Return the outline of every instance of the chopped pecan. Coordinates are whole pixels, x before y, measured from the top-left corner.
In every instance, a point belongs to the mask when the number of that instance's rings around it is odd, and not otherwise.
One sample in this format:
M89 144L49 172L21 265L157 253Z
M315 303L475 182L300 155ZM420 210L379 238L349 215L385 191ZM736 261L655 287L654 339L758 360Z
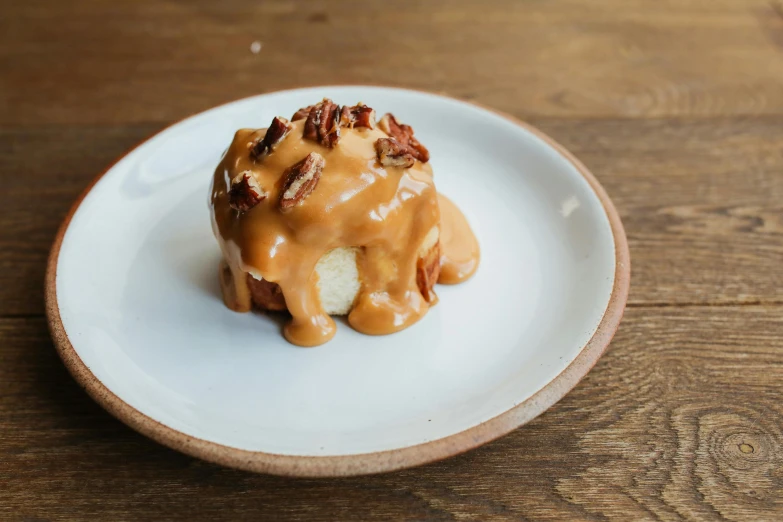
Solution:
M297 121L303 119L304 119L308 116L310 112L313 107L312 105L309 106L301 108L292 116L291 121Z
M414 163L414 157L406 148L402 146L393 138L379 138L375 143L375 148L378 159L383 166L388 166L410 168Z
M340 113L339 106L334 103L330 100L325 98L323 101L317 104L312 107L305 122L303 135L305 139L315 141L326 147L333 148L338 142L340 135L340 125L339 127Z
M242 172L232 179L228 195L229 197L229 205L236 210L241 212L245 212L251 209L266 198L267 194L261 187L251 171L247 170Z
M439 276L440 270L440 243L436 243L425 256L421 257L417 262L416 282L421 294L428 303L433 303L437 298L434 291L434 286Z
M307 196L312 193L320 178L322 170L325 165L325 160L320 154L312 152L303 159L287 169L284 174L285 180L279 202L279 207L281 211L285 212L302 203Z
M378 123L378 127L407 149L409 153L422 162L427 162L429 159L429 152L414 136L414 130L409 126L404 124L400 124L391 113L386 113Z
M250 154L256 160L261 159L274 150L279 143L284 139L293 126L283 117L275 117L266 132L265 136L251 147Z
M399 123L391 113L386 113L378 123L379 128L392 137L398 140L402 144L407 144L409 137L413 135L413 131L411 127L407 125Z
M341 110L340 125L351 128L358 127L374 128L376 121L375 111L371 108L361 103L354 106L343 106Z

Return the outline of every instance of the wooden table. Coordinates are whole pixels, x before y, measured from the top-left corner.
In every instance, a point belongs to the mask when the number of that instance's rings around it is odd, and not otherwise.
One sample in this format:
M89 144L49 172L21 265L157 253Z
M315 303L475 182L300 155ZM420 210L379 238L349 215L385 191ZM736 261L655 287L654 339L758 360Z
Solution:
M277 2L158 0L123 2L25 0L0 6L0 423L0 518L15 520L85 519L106 520L172 519L361 520L696 519L783 520L783 2L762 0L590 0L338 2L291 0ZM375 83L437 91L480 102L532 122L568 147L593 170L619 209L627 231L633 263L632 291L625 318L607 354L573 392L534 422L487 446L440 463L380 476L334 480L293 480L223 469L171 451L136 434L95 405L68 375L53 349L44 320L42 291L45 260L58 224L77 195L111 160L147 135L184 116L236 98L290 87L336 83ZM259 53L249 51L253 41L263 42Z

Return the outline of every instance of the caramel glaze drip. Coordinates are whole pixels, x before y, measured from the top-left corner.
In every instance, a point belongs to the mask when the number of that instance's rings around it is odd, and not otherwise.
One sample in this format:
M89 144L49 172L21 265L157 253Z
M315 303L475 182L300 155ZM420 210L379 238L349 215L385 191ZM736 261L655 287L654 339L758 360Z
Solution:
M427 233L440 222L439 209L430 166L417 162L412 168L383 167L377 162L374 141L387 135L378 129L344 128L338 145L331 149L302 138L304 120L294 122L289 135L262 161L254 161L249 154L249 146L263 137L265 130L240 129L215 172L211 192L213 228L220 244L233 281L223 281L225 303L236 311L249 311L252 305L245 273L279 284L293 319L284 327L284 335L292 343L303 346L319 345L329 340L335 333L335 323L322 309L318 294L316 264L325 253L337 247L360 247L359 266L361 289L347 320L354 329L369 334L385 334L400 330L416 322L429 309L416 284L416 267L420 247ZM284 214L278 206L284 170L314 151L324 156L325 166L315 190L299 205ZM250 170L269 196L249 211L241 213L229 207L228 196L231 181L238 173Z

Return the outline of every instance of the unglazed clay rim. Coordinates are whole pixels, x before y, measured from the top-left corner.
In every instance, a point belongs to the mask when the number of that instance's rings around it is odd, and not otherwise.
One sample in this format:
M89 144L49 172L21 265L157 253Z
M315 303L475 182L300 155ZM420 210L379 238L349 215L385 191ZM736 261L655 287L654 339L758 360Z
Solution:
M615 247L615 275L612 292L603 316L594 334L572 362L550 382L524 401L501 414L478 425L440 439L399 449L344 456L291 456L239 449L190 436L152 419L131 406L109 390L87 367L76 352L63 326L57 301L56 284L58 257L65 233L73 216L83 200L98 181L121 159L169 126L138 144L120 157L95 178L71 207L58 231L48 259L45 281L45 300L48 325L59 355L74 378L94 400L115 417L142 434L175 450L218 464L255 472L298 477L324 477L353 476L398 470L436 461L465 452L502 436L532 420L565 396L590 370L607 348L622 318L630 287L630 256L626 237L619 215L605 191L587 168L562 146L539 130L511 116L475 103L456 100L474 105L503 117L535 135L557 151L581 173L599 199L609 220ZM372 87L374 86L319 86L324 89L343 87ZM413 90L418 93L451 98L438 94Z

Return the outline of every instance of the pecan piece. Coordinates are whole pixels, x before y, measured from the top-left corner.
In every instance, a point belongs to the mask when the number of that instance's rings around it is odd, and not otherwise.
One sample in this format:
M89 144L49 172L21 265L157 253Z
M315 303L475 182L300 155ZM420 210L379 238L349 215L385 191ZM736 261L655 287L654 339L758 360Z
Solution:
M379 162L384 166L410 168L414 163L414 157L406 148L402 146L393 138L379 138L375 143L375 148Z
M266 198L267 194L261 187L251 171L247 170L242 172L232 179L230 188L228 193L229 199L229 205L234 209L240 212L245 212L251 209Z
M325 165L325 160L320 154L312 152L303 159L287 169L284 174L285 180L279 202L279 207L281 211L285 212L302 203L307 196L314 190L320 178L322 170Z
M301 108L292 116L291 121L297 121L303 119L304 119L308 116L310 112L313 107L312 105L309 106Z
M338 142L340 135L340 128L339 124L340 116L340 107L330 100L325 98L323 101L313 106L310 111L304 126L303 138L315 141L329 148L333 148Z
M378 123L378 127L390 136L398 141L401 145L407 149L410 154L420 161L426 163L429 159L429 152L414 136L414 130L409 126L404 124L400 124L391 113L386 113Z
M432 304L437 298L434 291L434 286L438 279L440 271L440 243L436 243L425 256L418 259L417 263L416 282L420 292L426 301Z
M256 160L261 159L273 151L276 147L286 136L293 126L285 118L279 117L275 117L266 132L265 136L251 147L250 153L252 158Z
M364 127L372 129L375 127L376 120L375 111L371 108L361 103L354 106L343 106L341 110L340 125L351 128L360 127Z

